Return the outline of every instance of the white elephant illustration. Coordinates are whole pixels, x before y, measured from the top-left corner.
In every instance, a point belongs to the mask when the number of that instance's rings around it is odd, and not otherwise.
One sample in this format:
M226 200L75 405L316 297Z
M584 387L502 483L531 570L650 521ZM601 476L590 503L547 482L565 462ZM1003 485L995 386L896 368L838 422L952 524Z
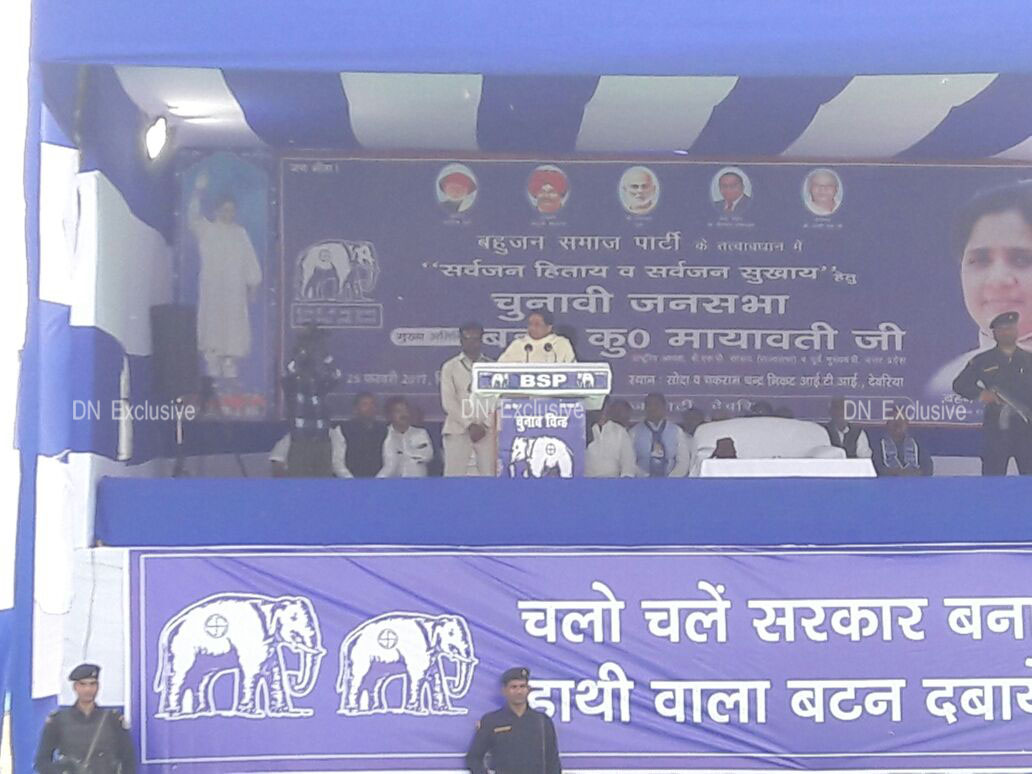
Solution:
M353 301L368 300L367 295L375 287L379 274L379 266L372 243L367 241L346 241L345 244L349 252L349 270L346 276L342 278L341 286L345 299Z
M508 382L507 374L503 372L499 372L491 374L491 387L494 389L503 389L507 386Z
M309 246L301 255L298 266L300 274L298 289L299 298L328 300L342 298L345 281L350 271L350 261L348 249L344 243L339 241L325 241Z
M537 437L518 437L513 440L509 463L509 474L510 478L523 477L541 478L555 471L562 478L571 478L573 474L573 453L563 440L552 436L539 436ZM519 464L524 462L522 476L517 476Z
M341 696L338 714L350 715L395 714L430 715L465 715L468 709L452 706L452 700L464 697L470 688L477 661L468 624L461 616L447 614L436 616L407 612L390 612L368 620L351 631L342 642L337 689ZM401 682L403 699L400 706L390 706L387 695L388 684L396 680ZM450 675L447 661L455 673Z
M375 287L379 274L379 266L372 243L367 241L327 240L310 245L303 251L298 260L299 275L297 289L299 299L350 301L368 301L367 294Z
M593 389L595 386L595 376L593 373L585 372L580 372L577 377L578 387L584 389Z
M310 716L313 710L293 707L293 699L307 695L314 686L325 650L322 646L319 625L311 600L297 596L272 597L239 593L223 593L211 596L187 607L171 618L162 629L158 643L158 667L152 688L160 694L157 717L172 720L218 715L253 718ZM234 699L231 707L216 709L214 698L214 685L219 676L231 674L234 680ZM297 669L289 669L287 650L297 657Z

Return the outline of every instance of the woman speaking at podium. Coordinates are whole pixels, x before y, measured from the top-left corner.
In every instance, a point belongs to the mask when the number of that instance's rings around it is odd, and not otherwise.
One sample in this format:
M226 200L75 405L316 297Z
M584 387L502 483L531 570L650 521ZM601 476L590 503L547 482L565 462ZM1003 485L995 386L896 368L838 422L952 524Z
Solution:
M572 345L568 339L553 332L554 319L550 311L544 310L534 310L527 315L527 336L518 338L511 342L498 359L499 363L571 363L576 361Z

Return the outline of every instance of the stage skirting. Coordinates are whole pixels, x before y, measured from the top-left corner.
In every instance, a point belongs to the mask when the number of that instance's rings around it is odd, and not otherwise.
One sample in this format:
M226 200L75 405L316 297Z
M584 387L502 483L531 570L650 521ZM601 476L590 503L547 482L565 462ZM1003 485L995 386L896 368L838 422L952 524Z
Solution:
M461 771L477 717L499 706L498 676L513 664L531 669L531 705L553 717L566 770L640 772L710 770L1027 770L1031 766L1032 682L1027 637L1032 546L580 549L536 547L513 549L273 549L130 551L131 722L146 770L158 772L422 770Z
M557 546L737 545L839 545L960 542L965 543L1032 541L1028 504L1032 499L1032 478L937 478L902 480L729 479L508 481L493 479L366 480L103 479L98 488L95 538L111 546L270 546L389 545L484 546L544 545Z

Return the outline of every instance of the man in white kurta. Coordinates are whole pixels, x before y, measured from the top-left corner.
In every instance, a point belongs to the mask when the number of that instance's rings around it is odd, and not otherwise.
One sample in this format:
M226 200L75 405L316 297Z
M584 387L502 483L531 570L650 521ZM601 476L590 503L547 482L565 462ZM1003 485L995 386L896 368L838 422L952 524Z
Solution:
M483 328L479 323L468 323L459 328L461 352L444 363L441 370L440 390L445 419L442 431L445 476L469 476L471 458L475 455L477 476L494 476L496 467L496 435L493 416L494 400L484 397L474 397L471 392L473 363L491 361L481 351Z
M635 477L637 473L636 458L632 440L627 428L630 423L630 405L620 398L608 401L598 421L591 428L592 441L587 446L585 457L585 476L590 477Z
M197 240L200 263L197 324L198 347L204 356L208 376L234 378L238 375L237 360L248 355L251 348L251 331L248 308L249 295L262 282L262 270L247 230L236 221L236 205L232 199L223 200L217 207L214 220L209 220L201 214L200 198L208 183L207 176L202 172L197 178L194 194L188 208L189 227Z
M553 318L550 312L543 310L530 312L527 316L527 335L514 340L499 357L498 362L503 363L568 363L577 362L570 340L553 332Z
M410 408L404 398L395 398L387 402L386 412L390 422L386 438L383 443L383 466L376 477L381 478L427 477L428 465L434 455L433 444L427 431L422 428L411 426Z

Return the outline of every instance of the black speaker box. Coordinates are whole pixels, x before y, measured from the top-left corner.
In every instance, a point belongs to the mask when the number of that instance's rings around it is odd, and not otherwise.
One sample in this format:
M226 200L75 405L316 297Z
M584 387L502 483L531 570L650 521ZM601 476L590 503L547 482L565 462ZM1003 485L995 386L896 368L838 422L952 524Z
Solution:
M197 395L200 391L196 323L196 306L167 304L154 306L151 310L153 375L152 382L154 395L160 400L170 400L189 395Z

